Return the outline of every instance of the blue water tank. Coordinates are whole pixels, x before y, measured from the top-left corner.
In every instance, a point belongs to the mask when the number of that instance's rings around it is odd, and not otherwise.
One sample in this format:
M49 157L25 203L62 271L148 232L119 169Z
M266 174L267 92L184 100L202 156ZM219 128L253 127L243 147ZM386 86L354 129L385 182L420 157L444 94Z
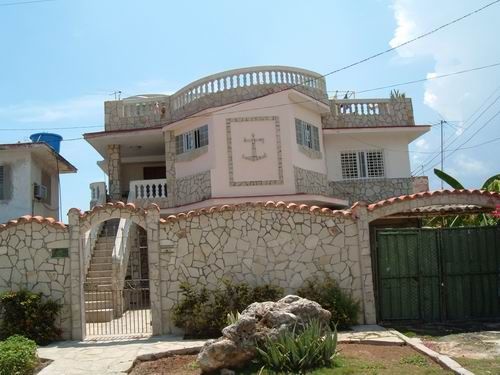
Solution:
M43 132L45 133L36 133L31 135L30 138L33 142L44 142L48 144L50 146L58 153L60 152L60 144L63 138L60 135L52 133L47 133Z

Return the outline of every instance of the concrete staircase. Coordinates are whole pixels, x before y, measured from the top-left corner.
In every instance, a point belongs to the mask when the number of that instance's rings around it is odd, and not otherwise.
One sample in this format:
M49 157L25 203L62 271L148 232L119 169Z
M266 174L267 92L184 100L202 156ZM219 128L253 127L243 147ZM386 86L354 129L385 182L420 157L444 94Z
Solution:
M97 323L108 322L112 320L114 316L114 300L112 280L112 254L118 225L118 221L114 220L105 222L97 240L94 249L86 279L85 306L86 322L91 323Z

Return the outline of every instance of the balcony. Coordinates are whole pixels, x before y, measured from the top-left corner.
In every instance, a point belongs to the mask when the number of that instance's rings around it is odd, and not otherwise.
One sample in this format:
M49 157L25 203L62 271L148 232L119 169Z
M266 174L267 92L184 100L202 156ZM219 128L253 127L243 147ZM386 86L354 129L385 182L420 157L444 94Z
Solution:
M325 80L320 74L299 68L280 66L262 66L231 70L209 76L193 82L171 95L147 95L137 96L118 101L105 102L105 130L112 130L138 128L145 128L176 121L208 108L221 106L255 98L292 87L296 90L326 103L328 102Z
M346 99L342 100L334 99L330 99L330 105L331 113L323 116L323 128L367 128L374 127L411 126L415 125L411 100L406 98L395 98L393 99Z
M141 207L145 207L151 203L155 203L161 208L166 208L168 205L168 192L166 179L152 179L150 180L139 180L131 181L128 198L127 202L133 203Z

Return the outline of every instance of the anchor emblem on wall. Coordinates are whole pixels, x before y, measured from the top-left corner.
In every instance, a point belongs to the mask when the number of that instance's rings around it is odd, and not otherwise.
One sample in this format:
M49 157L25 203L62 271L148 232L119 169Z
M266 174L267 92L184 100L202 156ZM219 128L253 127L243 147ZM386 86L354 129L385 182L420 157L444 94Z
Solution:
M251 155L249 156L244 155L246 154L242 154L242 157L247 160L253 161L257 161L263 159L267 156L266 153L260 154L262 155L257 155L257 147L255 143L260 142L264 143L264 138L255 138L255 136L252 132L252 135L250 139L246 138L244 138L244 142L247 143L251 143Z

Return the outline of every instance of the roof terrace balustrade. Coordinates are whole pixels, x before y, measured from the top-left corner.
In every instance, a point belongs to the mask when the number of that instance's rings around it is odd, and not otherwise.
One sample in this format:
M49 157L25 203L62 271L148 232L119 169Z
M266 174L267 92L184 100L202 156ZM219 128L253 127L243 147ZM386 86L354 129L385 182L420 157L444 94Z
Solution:
M405 98L398 99L345 99L341 100L335 99L330 99L330 104L331 114L323 116L323 128L351 128L401 126L411 126L415 125L412 106L411 99Z
M138 128L144 128L176 121L206 109L252 99L293 87L296 90L328 104L326 83L323 77L318 73L298 68L279 66L259 66L232 70L212 75L193 82L171 95L147 95L137 96L118 101L105 102L105 122L106 130L112 130Z

